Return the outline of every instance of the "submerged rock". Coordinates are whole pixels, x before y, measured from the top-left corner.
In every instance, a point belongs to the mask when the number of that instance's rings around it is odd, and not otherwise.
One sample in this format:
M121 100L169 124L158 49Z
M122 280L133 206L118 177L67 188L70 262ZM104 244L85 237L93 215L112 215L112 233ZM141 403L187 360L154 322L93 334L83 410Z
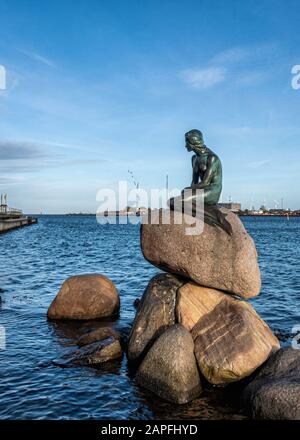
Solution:
M243 393L243 400L253 418L258 419L285 420L300 420L300 351L289 347L281 349L271 356L256 376L254 380L246 387Z
M140 302L140 298L137 298L135 299L133 304L135 309L137 310L139 306Z
M152 211L152 224L142 224L141 231L141 246L144 257L151 263L163 270L189 278L200 285L230 292L245 298L253 297L259 294L261 285L260 274L255 245L252 239L248 234L238 216L227 210L221 209L226 215L226 220L230 223L233 232L231 236L220 228L201 223L204 232L193 235L188 235L188 228L196 220L189 216L182 217L182 213L165 210ZM170 217L170 224L163 224L162 215Z
M70 352L58 360L54 361L54 363L60 366L85 365L95 365L103 363L117 359L122 357L122 352L119 340L112 337L108 337L108 338L95 342L85 345L78 349L70 351Z
M110 327L101 327L94 330L89 331L88 333L84 334L78 339L77 344L77 345L81 347L82 346L111 337L113 337L117 340L121 340L121 335L115 330Z
M87 274L85 275L72 276L65 281L57 295L49 307L47 315L49 319L69 319L86 320L107 317L116 314L119 310L120 302L118 292L113 282L103 275L95 274Z
M177 277L170 274L159 274L151 279L141 299L129 338L128 349L128 360L133 361L140 360L157 337L168 327L175 323L175 314L176 294L177 290L184 282Z
M180 288L177 309L179 320L188 330L192 327L191 333L195 342L195 354L198 365L202 373L209 382L216 385L224 385L228 383L237 381L248 376L264 363L273 351L278 350L280 346L278 340L267 325L247 302L236 299L227 294L210 289L205 289L190 283ZM192 309L191 313L187 307L187 303ZM197 323L193 325L198 317Z
M182 326L178 324L169 328L158 338L145 357L139 368L136 378L137 383L143 387L153 392L164 399L174 403L181 404L191 401L200 395L201 391L201 386L200 379L194 355L194 345L193 340L189 332Z

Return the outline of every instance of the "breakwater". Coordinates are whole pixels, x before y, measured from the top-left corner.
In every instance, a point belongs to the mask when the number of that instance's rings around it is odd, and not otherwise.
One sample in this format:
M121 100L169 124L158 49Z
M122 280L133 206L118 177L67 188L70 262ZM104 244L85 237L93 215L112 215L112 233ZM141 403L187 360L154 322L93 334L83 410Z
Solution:
M32 217L24 216L15 218L15 217L4 216L0 216L0 234L3 233L22 227L31 225L37 223L37 219Z

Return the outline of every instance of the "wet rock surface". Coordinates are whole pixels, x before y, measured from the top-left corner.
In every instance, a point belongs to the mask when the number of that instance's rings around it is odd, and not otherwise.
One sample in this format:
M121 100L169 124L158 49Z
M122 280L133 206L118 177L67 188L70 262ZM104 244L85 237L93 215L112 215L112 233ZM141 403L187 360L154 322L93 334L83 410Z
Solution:
M59 359L53 361L54 364L63 367L78 365L86 366L90 365L91 366L101 364L118 359L122 357L122 351L119 340L111 336L111 337L85 345L80 348L71 350Z
M128 349L127 353L129 361L136 361L140 360L156 339L166 328L175 324L175 315L176 295L177 289L185 282L181 279L171 274L159 274L151 279L141 299L129 338Z
M81 347L82 346L90 344L94 342L100 341L107 338L112 337L117 340L121 340L121 336L120 333L110 327L100 327L100 328L93 330L90 331L82 335L77 341L77 345Z
M176 403L182 404L194 399L200 395L202 389L194 355L194 345L193 340L189 332L182 326L178 324L166 330L156 341L147 354L139 368L136 378L137 383L151 391L166 400Z
M256 419L287 420L300 420L300 351L289 347L281 349L271 356L263 366L250 384L245 389L243 393L243 401L252 417Z

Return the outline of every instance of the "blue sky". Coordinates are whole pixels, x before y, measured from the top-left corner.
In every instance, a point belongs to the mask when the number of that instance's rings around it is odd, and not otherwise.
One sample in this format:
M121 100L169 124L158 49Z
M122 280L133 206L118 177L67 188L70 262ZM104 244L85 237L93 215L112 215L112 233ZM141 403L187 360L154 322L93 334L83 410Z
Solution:
M22 208L27 212L63 213L73 211L95 211L100 203L95 200L99 188L116 188L119 180L127 180L129 168L143 188L158 188L164 186L166 172L169 176L170 187L184 188L191 180L190 156L184 148L184 133L191 128L200 128L204 133L206 143L222 158L224 171L223 202L230 197L247 207L264 203L271 208L283 198L285 207L300 208L299 192L300 126L299 122L300 92L291 87L291 67L300 63L300 1L266 1L140 0L107 1L101 0L43 0L0 0L0 64L6 68L7 89L0 92L0 192L8 193L10 204Z

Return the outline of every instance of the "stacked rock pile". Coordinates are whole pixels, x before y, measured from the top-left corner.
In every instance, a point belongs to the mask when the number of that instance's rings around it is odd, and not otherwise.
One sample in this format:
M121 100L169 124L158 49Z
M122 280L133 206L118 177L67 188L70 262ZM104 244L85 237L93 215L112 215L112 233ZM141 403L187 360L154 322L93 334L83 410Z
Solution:
M183 224L181 214L174 212L164 214L161 210L152 212L152 224L141 224L141 246L144 257L151 263L164 271L151 279L137 307L137 311L128 341L127 352L128 361L136 367L136 382L169 402L184 404L198 397L207 385L222 386L242 380L241 401L253 418L274 419L300 419L300 351L289 347L280 349L279 342L270 329L246 300L259 295L261 283L255 244L236 215L225 210L226 218L232 228L232 236L219 228L204 224L202 234L186 234L194 220L185 216ZM119 295L114 283L102 274L85 274L68 278L49 307L47 315L49 319L90 322L89 331L80 334L66 353L54 362L60 366L77 365L97 365L119 360L122 356L122 336L106 323L105 319L118 316L120 305ZM169 215L171 220L168 224L161 220Z
M227 220L231 225L233 233L229 235L220 228L204 224L202 234L188 235L185 230L194 222L185 216L182 223L182 215L176 212L166 213L161 210L152 213L152 224L141 224L141 246L144 257L151 263L166 272L156 275L149 283L140 301L129 339L127 354L129 361L135 363L137 367L136 379L139 384L167 400L176 403L185 403L199 396L206 383L223 386L250 376L256 370L274 353L280 348L279 342L268 326L245 299L257 296L260 292L261 281L255 245L239 218L232 212L224 210ZM162 219L164 214L170 214L170 224L163 224Z

